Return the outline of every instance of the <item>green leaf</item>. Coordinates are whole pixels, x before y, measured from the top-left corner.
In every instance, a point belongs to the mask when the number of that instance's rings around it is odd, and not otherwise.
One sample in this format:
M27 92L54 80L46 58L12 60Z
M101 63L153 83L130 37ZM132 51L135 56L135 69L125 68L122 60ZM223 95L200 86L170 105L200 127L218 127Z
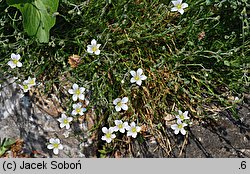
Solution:
M4 142L3 146L5 147L9 147L15 143L16 141L16 140L11 138L7 138Z
M230 66L230 62L225 60L224 63L224 65L229 66Z
M3 147L0 147L0 158L7 150L7 149Z
M103 154L107 154L108 153L104 150L98 150L99 153Z
M30 3L36 0L7 0L8 5L11 5L25 3Z
M8 4L19 9L22 14L23 18L23 25L24 29L30 37L31 36L36 36L41 43L45 43L49 42L49 34L50 30L55 24L56 18L53 14L57 11L59 0L26 0L28 1L20 0L15 1L13 0L7 0Z
M0 141L0 158L8 149L9 151L9 149L13 143L14 144L16 141L14 139L8 138L4 138L1 142L1 138Z

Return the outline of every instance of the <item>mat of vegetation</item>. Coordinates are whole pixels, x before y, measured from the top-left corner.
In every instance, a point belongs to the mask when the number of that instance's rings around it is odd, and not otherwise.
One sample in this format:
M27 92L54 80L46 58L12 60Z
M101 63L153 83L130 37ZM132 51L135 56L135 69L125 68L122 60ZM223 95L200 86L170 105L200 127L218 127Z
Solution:
M34 157L38 154L44 156L63 157L67 156L66 149L71 149L75 152L80 151L79 155L67 155L71 157L240 157L250 157L249 134L249 115L250 27L250 3L246 0L231 1L207 0L126 0L60 0L57 5L45 0L31 0L23 5L22 1L0 0L0 87L1 91L0 128L0 156L7 157L11 156ZM29 105L22 104L27 98ZM8 124L19 127L10 126L3 129ZM22 109L29 110L22 114ZM36 131L39 127L41 131Z

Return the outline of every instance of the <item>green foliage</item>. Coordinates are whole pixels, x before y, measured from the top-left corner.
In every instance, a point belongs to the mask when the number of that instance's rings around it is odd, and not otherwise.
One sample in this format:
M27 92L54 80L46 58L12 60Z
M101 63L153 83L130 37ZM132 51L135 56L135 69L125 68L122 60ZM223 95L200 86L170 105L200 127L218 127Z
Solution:
M142 124L152 124L154 128L160 131L166 130L164 118L177 109L188 110L191 118L198 120L213 116L226 109L230 109L232 113L236 113L235 105L231 98L237 96L242 99L244 93L249 92L250 43L249 22L250 24L249 4L247 0L233 1L227 0L223 1L217 0L186 0L189 6L183 15L171 11L171 1L159 0L150 1L142 0L132 0L128 1L116 0L109 1L99 0L94 1L62 0L58 9L59 15L55 25L51 30L51 41L47 44L37 44L31 38L27 38L20 28L19 16L12 12L10 17L4 13L5 5L1 7L0 20L4 25L0 27L1 36L0 47L0 53L5 56L0 57L0 72L16 76L16 72L9 70L6 64L12 52L21 53L23 66L18 72L26 77L33 75L44 85L46 93L53 92L62 99L64 107L70 112L72 108L68 104L71 96L66 92L73 83L86 87L89 92L90 100L89 109L94 108L97 120L93 130L100 130L104 125L108 127L113 125L114 119L135 120ZM137 69L141 67L148 78L140 88L131 84L129 71ZM115 112L112 102L116 97L129 97L129 111L121 113ZM87 54L86 49L92 39L96 39L101 44L101 54L98 56ZM81 62L77 68L69 68L68 57L73 54L78 54L81 58ZM111 151L104 148L98 152L104 157L109 155ZM137 137L140 142L144 141L141 136ZM53 86L57 86L59 90L55 91ZM35 33L35 29L29 32ZM122 79L126 83L121 83Z
M100 154L100 158L107 158L110 153L114 150L114 147L104 146L103 145L102 149L98 150L98 151Z
M8 4L19 9L22 14L23 18L23 25L24 29L27 33L30 36L34 36L42 43L48 43L49 41L49 34L50 30L55 24L56 18L54 14L57 11L59 0L52 0L54 1L48 0L31 0L27 1L21 0L15 1L11 0L7 0Z
M10 5L20 4L31 3L36 0L7 0L7 3Z
M1 142L1 138L0 141L0 157L7 151L10 149L11 145L13 145L16 141L14 139L8 138L4 138Z

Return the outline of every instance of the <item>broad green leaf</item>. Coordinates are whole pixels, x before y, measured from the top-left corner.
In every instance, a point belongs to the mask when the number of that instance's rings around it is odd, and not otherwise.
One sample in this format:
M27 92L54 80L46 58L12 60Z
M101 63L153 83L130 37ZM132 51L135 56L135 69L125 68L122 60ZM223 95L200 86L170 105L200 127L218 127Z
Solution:
M53 14L57 11L59 0L26 0L28 1L22 0L16 0L18 1L12 0L7 0L7 3L12 6L15 7L21 11L23 18L23 25L24 29L30 37L31 36L36 36L41 43L45 43L49 42L49 32L51 28L55 25L56 18Z
M22 2L22 4L26 3L30 3L36 0L7 0L8 5L21 4Z

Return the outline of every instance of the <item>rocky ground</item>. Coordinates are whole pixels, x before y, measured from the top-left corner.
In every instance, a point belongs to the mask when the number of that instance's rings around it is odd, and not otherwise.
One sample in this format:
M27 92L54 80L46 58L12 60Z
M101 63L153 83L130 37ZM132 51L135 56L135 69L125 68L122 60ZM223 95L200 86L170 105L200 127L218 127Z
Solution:
M152 135L145 140L142 144L134 140L130 147L129 153L125 150L120 149L118 157L189 157L187 158L204 157L226 158L235 157L250 157L250 145L249 141L250 137L250 97L246 94L244 100L239 107L239 120L234 119L230 112L222 112L218 121L208 120L192 126L189 131L189 135L185 137L181 135L175 136L171 130L163 134L161 133ZM56 115L50 114L43 109L36 103L30 95L24 95L20 93L15 83L9 82L1 85L0 89L0 138L8 137L23 140L24 144L23 152L31 156L48 157L98 157L98 143L84 142L70 133L68 138L64 138L64 130L60 129L58 123ZM56 135L60 138L64 146L64 150L60 152L58 156L54 156L51 150L48 150L46 147L49 137L55 137ZM74 125L74 130L79 129L87 129L80 125Z

